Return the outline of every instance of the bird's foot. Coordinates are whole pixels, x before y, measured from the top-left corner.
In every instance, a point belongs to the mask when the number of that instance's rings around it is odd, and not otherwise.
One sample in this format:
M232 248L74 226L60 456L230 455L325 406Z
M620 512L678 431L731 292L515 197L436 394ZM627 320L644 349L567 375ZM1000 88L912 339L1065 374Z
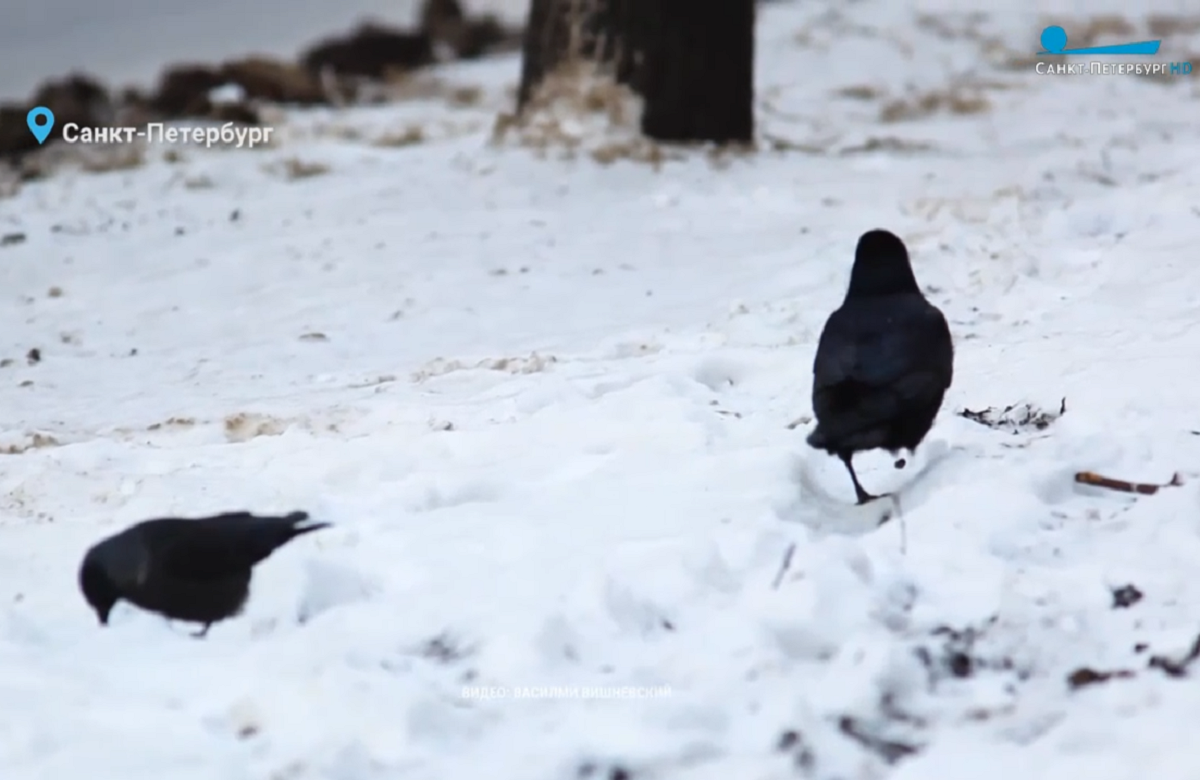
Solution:
M211 624L205 624L199 631L189 635L193 638L200 639L205 638L208 632L211 627Z

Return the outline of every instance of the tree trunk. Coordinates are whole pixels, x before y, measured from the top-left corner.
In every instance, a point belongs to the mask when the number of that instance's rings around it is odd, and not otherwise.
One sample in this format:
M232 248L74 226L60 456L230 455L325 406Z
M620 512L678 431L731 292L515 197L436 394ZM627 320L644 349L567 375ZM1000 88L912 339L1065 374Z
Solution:
M633 52L627 47L622 48L621 31L627 24L624 17L637 0L531 0L530 12L524 34L521 78L518 93L518 111L524 110L534 91L548 75L561 65L573 61L593 61L603 66L615 66L619 83L629 83Z
M524 33L521 74L518 92L518 113L525 111L534 90L539 86L547 74L560 64L565 57L569 37L563 5L559 0L532 0Z
M641 128L648 138L668 142L751 142L754 134L753 85L755 1L747 0L532 0L525 38L517 111L523 111L534 91L548 73L571 59L589 59L609 68L617 82L628 85L645 100Z
M636 79L645 104L641 128L646 137L669 142L703 141L720 143L753 141L754 132L753 95L755 0L640 0L638 37L644 57Z

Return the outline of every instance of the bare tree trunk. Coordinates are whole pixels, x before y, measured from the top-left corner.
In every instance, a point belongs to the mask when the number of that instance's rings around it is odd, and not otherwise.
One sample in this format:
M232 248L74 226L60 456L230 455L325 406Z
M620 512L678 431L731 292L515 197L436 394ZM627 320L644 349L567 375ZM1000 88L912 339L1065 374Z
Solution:
M518 111L524 110L533 92L549 72L572 59L589 59L609 68L618 82L628 85L644 99L642 130L647 137L668 142L750 142L754 135L753 84L755 1L747 0L532 0L525 36Z
M642 122L643 133L650 138L670 142L751 142L754 134L753 87L755 0L640 0L638 38L644 55L637 81L645 106Z
M518 113L524 111L534 90L541 84L547 73L553 70L564 60L569 44L570 34L565 6L560 0L532 0L524 34L521 75L518 93Z

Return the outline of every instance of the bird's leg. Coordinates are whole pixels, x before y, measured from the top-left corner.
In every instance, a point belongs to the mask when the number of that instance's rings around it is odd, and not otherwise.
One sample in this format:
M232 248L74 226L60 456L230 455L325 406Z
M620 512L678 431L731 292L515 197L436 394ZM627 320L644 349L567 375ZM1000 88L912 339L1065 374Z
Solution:
M200 639L205 637L211 627L212 623L205 623L203 627L197 632L190 635L194 638Z
M858 505L862 505L879 498L866 492L860 483L852 464L852 455L848 454L838 455L846 467L850 475L854 485Z

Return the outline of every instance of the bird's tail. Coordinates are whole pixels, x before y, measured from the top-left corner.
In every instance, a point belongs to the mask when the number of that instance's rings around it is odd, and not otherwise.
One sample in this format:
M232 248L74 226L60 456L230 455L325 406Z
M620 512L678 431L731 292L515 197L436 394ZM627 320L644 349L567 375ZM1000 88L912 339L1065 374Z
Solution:
M330 527L330 523L321 522L307 523L309 516L307 512L297 511L284 516L252 516L248 529L254 560L259 561L264 559L276 550L299 536Z
M333 524L326 522L320 522L306 523L310 518L309 513L302 511L297 511L288 514L281 519L289 524L290 528L284 543L299 536L315 531L330 527Z

